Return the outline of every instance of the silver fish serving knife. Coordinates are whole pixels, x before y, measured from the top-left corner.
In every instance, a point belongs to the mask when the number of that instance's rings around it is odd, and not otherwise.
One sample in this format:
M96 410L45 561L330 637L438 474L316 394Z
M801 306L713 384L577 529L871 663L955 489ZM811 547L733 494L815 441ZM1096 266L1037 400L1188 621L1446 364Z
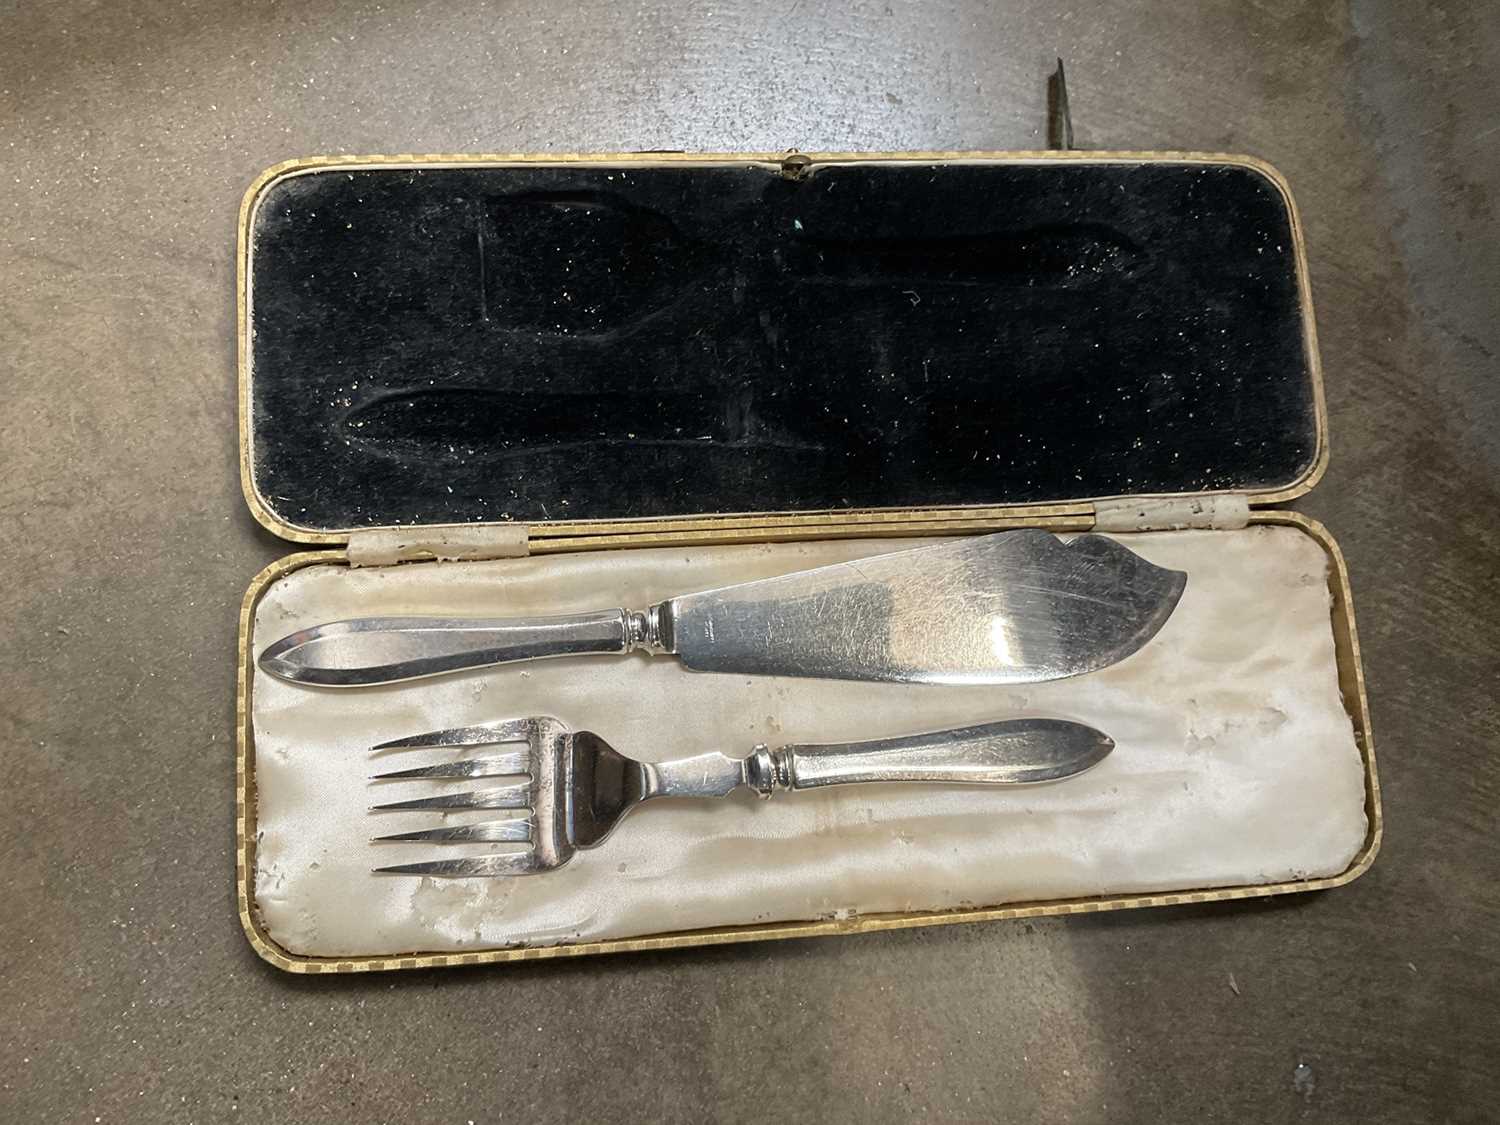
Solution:
M376 617L337 621L294 632L268 646L258 658L264 672L294 683L332 687L378 684L537 658L642 651L675 655L696 671L873 681L957 684L1014 684L1058 679L1107 667L1136 652L1160 630L1185 590L1186 574L1156 566L1111 539L1090 532L1065 540L1028 528L886 554L668 599L644 610L617 609L543 617L494 619Z

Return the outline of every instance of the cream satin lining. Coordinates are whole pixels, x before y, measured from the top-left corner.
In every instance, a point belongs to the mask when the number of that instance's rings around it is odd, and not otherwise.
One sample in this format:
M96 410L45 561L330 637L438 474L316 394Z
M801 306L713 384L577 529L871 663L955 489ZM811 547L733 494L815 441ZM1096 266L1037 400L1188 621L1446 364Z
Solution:
M670 657L588 657L534 662L387 687L340 691L292 687L256 673L253 695L259 838L254 900L273 939L295 954L331 956L460 950L634 936L702 927L1278 881L1332 875L1346 868L1366 836L1362 764L1338 693L1324 551L1295 527L1116 535L1148 560L1189 573L1187 592L1164 630L1138 654L1102 672L1050 684L979 688L844 683L689 673ZM373 864L430 858L434 845L370 845L370 835L436 824L434 814L370 814L369 746L402 735L529 714L549 714L598 733L626 754L650 761L713 749L744 755L754 744L864 739L1029 714L1078 719L1108 732L1118 749L1094 771L1054 785L1005 790L868 786L705 802L665 802L635 811L606 842L557 871L527 878L447 881L372 875ZM681 593L917 545L869 540L599 552L470 563L414 564L365 570L321 565L290 573L267 591L256 612L253 652L291 631L334 618L383 614L524 615L646 604ZM418 782L380 786L380 800L433 792Z

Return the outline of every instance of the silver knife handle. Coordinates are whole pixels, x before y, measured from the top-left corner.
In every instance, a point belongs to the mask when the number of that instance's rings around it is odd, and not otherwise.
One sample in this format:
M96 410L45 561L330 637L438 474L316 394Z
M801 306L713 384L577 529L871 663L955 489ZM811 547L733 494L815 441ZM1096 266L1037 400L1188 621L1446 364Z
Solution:
M286 637L267 648L258 661L266 671L289 681L324 686L348 686L394 682L454 671L541 658L593 654L617 654L637 650L670 652L670 618L659 606L643 611L619 609L552 616L504 619L368 618L332 623Z
M765 777L766 785L755 784L766 797L776 788L807 789L831 785L882 782L970 784L1013 784L1049 781L1071 776L1099 762L1113 749L1114 743L1103 733L1082 724L1055 719L1027 718L880 740L842 744L788 746L770 754L770 769L753 772L752 783Z
M543 617L414 623L395 629L411 640L420 660L458 660L464 668L558 656L623 653L634 648L633 637L635 622L629 610L618 609Z

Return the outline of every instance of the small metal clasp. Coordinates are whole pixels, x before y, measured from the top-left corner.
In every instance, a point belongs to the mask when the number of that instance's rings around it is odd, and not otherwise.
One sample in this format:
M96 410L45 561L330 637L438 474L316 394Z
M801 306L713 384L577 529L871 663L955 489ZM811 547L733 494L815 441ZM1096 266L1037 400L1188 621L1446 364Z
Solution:
M794 150L784 156L780 165L780 174L783 178L794 181L805 179L810 169L812 162L810 157Z

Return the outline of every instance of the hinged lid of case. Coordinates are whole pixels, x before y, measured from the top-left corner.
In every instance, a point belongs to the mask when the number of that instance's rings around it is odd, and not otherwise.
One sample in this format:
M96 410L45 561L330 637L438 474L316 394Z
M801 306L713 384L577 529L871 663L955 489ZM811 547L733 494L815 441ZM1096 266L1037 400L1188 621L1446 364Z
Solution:
M1279 502L1311 488L1326 459L1319 365L1300 229L1284 181L1252 158L1187 154L1054 153L329 159L293 163L265 174L245 197L240 237L242 465L246 495L261 522L291 539L324 540L367 527L506 521L562 526L741 513L939 511L1222 492Z

